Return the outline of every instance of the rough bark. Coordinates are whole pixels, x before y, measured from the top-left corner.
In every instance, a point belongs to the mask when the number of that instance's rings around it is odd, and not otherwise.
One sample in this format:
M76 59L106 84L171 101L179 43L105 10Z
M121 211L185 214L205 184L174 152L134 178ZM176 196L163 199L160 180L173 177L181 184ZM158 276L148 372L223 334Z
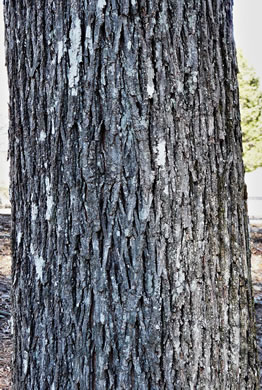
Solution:
M67 0L5 0L6 40L10 95L10 126L11 192L13 231L13 294L15 349L14 370L14 389L174 390L201 389L233 390L258 388L254 320L250 273L250 256L242 158L236 58L232 30L232 0L120 0Z

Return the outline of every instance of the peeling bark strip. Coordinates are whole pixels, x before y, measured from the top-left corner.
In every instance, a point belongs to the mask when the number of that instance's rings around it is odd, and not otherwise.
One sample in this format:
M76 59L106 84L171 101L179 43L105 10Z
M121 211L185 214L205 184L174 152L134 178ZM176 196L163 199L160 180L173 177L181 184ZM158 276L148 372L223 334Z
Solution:
M10 144L13 233L13 294L15 342L14 389L174 390L203 389L212 390L257 389L258 385L246 207L244 192L236 60L232 29L232 1L228 0L123 0L119 2L112 0L34 0L5 0L6 40L10 95Z

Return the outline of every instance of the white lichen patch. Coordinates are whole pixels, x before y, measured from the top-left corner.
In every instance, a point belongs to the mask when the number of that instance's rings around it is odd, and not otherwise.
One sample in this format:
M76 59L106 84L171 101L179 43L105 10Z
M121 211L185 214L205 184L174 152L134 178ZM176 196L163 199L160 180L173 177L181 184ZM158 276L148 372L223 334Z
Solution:
M31 241L30 248L30 252L32 255L33 257L35 253L34 247L32 242Z
M185 280L185 276L182 270L179 270L177 273L177 279L176 286L175 291L176 289L177 294L181 294L184 290L185 286L184 282Z
M192 77L193 83L197 83L198 81L198 72L197 71L193 71L192 73Z
M51 132L53 136L55 133L55 129L54 118L52 118L51 121Z
M52 212L53 204L54 204L53 200L53 196L51 194L51 186L50 181L48 177L45 178L46 192L46 214L45 216L46 220L50 220Z
M192 15L188 17L188 23L189 27L192 31L192 33L194 33L196 29L196 22L197 20L196 15Z
M147 86L147 92L149 97L152 98L154 93L154 86L149 84Z
M198 86L198 72L194 71L191 72L191 77L189 87L190 93L194 94Z
M48 195L47 197L46 206L46 214L45 216L46 220L50 220L52 214L53 202L53 197L52 195Z
M154 93L154 79L155 73L154 75L154 70L150 61L148 61L148 70L147 74L148 78L147 91L149 99L150 98L152 98Z
M178 79L177 84L177 90L180 94L181 93L184 91L184 84L180 81Z
M38 208L36 204L34 203L32 203L31 210L31 220L34 221L36 220L38 213Z
M59 41L57 44L57 59L58 63L60 63L64 53L64 43L63 41Z
M132 46L132 45L131 41L128 41L127 46L128 50L130 50Z
M36 274L37 278L42 281L43 274L44 260L42 256L39 256L35 255L34 260L35 260L35 264Z
M39 138L39 139L42 143L46 138L46 133L42 130L41 130Z
M9 324L11 336L12 335L14 334L14 319L12 315L11 316L8 322Z
M92 35L91 28L90 26L87 26L86 31L86 37L87 39L91 39Z
M48 195L50 192L51 188L50 181L48 176L45 177L46 192Z
M165 166L166 160L166 144L165 140L161 140L157 146L157 155L156 162L158 166Z
M103 313L101 311L100 316L100 321L103 325L105 322L105 317Z
M213 116L209 116L208 123L208 134L209 136L213 136L214 134L215 126L214 122L214 118Z
M18 231L17 236L17 246L19 246L21 241L22 236L22 232L20 231Z
M69 84L70 89L71 87L71 92L73 96L77 96L77 90L76 86L79 80L79 64L81 60L81 22L77 15L73 20L72 25L69 36L70 38L70 48L68 53L69 55L70 66L68 78Z
M98 0L97 4L97 8L101 10L103 10L103 9L106 5L106 0Z
M93 46L92 31L90 26L87 26L86 31L86 40L87 44L90 54L94 53L93 52Z
M23 371L24 375L26 374L28 369L28 365L29 355L27 351L24 351L23 354Z

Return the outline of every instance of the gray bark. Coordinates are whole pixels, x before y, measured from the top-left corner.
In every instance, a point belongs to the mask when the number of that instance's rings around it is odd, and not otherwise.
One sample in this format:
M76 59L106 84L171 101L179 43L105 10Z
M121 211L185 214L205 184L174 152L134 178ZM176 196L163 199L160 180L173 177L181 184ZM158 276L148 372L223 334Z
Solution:
M250 272L250 256L242 158L236 58L232 29L232 0L208 0L127 0L5 1L6 45L10 95L10 128L11 192L13 232L13 297L15 348L14 369L14 389L174 390L201 389L233 390L258 388L254 319Z

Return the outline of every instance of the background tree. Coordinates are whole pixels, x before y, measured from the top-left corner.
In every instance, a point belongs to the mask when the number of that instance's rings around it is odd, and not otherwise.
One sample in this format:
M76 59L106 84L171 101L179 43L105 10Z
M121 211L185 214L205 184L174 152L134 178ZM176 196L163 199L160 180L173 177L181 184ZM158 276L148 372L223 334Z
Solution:
M246 171L251 171L262 165L262 94L259 83L259 78L257 77L254 69L248 65L247 60L245 59L241 50L238 50L238 63L240 72L238 75L240 95L241 120L243 139L243 155Z
M8 0L5 4L6 40L10 95L10 129L11 191L13 230L13 294L15 342L14 389L95 389L99 390L122 389L142 390L185 389L257 389L257 372L247 219L242 158L236 58L232 29L232 1L160 1L48 0L44 1Z

